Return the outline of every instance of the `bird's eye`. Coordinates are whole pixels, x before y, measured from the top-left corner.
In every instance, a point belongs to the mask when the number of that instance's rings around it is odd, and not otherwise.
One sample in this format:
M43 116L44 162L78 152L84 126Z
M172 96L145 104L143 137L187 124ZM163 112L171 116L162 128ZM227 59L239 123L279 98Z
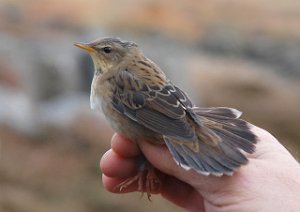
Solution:
M113 48L106 46L108 47L103 47L102 49L104 53L108 54L111 53L112 49Z

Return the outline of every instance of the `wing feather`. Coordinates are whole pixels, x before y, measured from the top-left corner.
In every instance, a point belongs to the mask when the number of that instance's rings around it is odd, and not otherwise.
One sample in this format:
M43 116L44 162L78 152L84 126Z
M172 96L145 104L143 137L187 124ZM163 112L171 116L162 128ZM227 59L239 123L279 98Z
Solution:
M116 87L113 92L112 103L114 109L130 118L130 119L139 123L151 130L160 134L188 140L194 139L196 135L193 129L187 121L186 118L186 107L193 107L187 96L178 88L173 85L169 82L164 87L156 86L148 86L141 80L133 76L133 74L126 70L121 72L111 80L114 80Z

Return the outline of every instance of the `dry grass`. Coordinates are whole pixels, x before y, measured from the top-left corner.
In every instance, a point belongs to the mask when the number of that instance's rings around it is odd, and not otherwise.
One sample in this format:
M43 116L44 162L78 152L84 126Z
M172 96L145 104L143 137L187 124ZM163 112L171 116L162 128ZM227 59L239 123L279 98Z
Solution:
M9 9L17 14L12 14L2 13L7 18L2 18L2 22L8 19L22 24L27 22L26 26L36 30L36 27L46 24L55 24L60 25L66 23L83 27L96 26L100 28L104 26L111 28L142 32L153 31L162 32L174 37L185 39L197 39L208 28L215 25L222 25L229 26L236 29L250 33L262 33L277 37L282 37L290 39L293 37L299 39L300 35L298 28L300 21L300 3L292 0L284 1L275 3L270 0L257 1L249 0L243 1L233 0L227 1L221 0L205 1L180 1L176 2L169 0L160 1L154 0L146 0L138 1L126 0L121 2L117 1L101 0L92 0L88 2L81 0L74 1L68 0L61 1L55 0L48 0L40 1L28 0L22 1L12 0L9 4L4 0L0 0L3 4L3 10L6 11Z

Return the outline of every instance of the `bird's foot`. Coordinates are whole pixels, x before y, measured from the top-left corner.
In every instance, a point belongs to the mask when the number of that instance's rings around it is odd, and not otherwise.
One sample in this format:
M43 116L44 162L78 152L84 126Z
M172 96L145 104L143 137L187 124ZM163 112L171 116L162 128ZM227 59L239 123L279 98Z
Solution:
M150 164L147 161L141 168L136 175L127 179L121 183L116 186L115 189L117 189L121 191L125 189L129 186L136 182L138 186L137 190L141 192L142 197L145 191L147 193L147 197L151 202L151 194L159 191L161 184L161 182L158 176L157 176L155 168Z

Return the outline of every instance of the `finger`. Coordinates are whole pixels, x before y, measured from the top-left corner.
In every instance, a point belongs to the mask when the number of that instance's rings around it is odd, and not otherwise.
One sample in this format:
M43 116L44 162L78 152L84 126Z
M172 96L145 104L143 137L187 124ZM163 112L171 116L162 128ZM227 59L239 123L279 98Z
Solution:
M194 188L187 184L173 177L169 176L165 179L165 180L161 193L162 196L170 201L183 208L184 208L189 211L204 211L204 200L203 198Z
M127 178L119 178L109 177L104 174L102 176L102 182L106 190L113 193L126 193L138 191L140 192L142 191L138 190L138 181L135 181L131 183L127 186L121 190L120 188L120 184L129 179ZM151 191L152 194L157 194L161 192L158 190L156 191ZM143 192L147 192L146 187L142 188Z
M127 187L122 190L120 190L117 186L126 180L127 179L121 178L117 178L109 177L104 174L102 176L102 182L106 190L113 193L127 193L136 191L138 186L137 187L137 183L133 183L131 184Z
M261 128L260 128L253 125L251 127L252 132L256 134L258 138L258 142L256 146L256 150L254 154L248 156L250 157L248 158L263 159L264 162L269 161L270 165L274 165L275 163L277 167L280 163L285 164L293 164L297 167L298 167L298 163L294 158L290 152L294 151L291 149L289 150L282 145L276 138L267 131Z
M105 175L111 177L125 178L130 176L136 172L138 167L138 158L124 158L119 155L112 150L110 149L103 155L100 161L100 168Z
M168 177L164 179L164 183L161 189L161 195L165 198L177 205L191 211L203 211L203 198L189 185L172 177ZM133 192L137 191L137 187L138 187L137 183L133 183L128 186L124 190L116 189L118 185L125 180L121 178L112 178L107 176L103 174L102 179L103 184L106 190L113 193L126 193ZM194 209L197 208L197 210Z
M176 164L169 151L165 145L155 145L148 142L143 141L141 142L140 143L140 147L142 151L151 164L153 164L156 168L169 175L174 176L178 178L181 174L182 170L184 170L184 174L191 173L186 171Z
M135 157L139 155L140 153L140 151L136 143L132 141L131 141L124 137L118 134L114 134L111 140L111 146L114 151L118 154L123 157Z
M161 195L165 198L177 205L186 209L190 211L204 211L203 198L189 185L172 177L168 177L164 179L164 183L161 189ZM109 177L103 174L102 179L103 184L106 190L113 193L128 193L137 191L138 186L137 183L133 183L128 186L122 190L118 189L118 185L125 180L121 178L115 178Z

